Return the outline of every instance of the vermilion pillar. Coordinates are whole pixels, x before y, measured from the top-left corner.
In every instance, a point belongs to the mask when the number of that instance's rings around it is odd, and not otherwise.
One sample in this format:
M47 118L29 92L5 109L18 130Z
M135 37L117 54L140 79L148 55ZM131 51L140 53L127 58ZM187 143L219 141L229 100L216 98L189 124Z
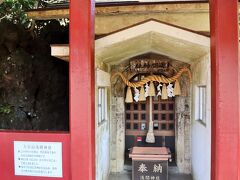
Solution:
M70 124L71 146L71 170L72 180L95 180L95 132L94 101L95 97L94 93L95 89L94 82L94 32L94 0L71 0L70 3L70 73Z
M238 51L238 0L210 0L210 11L211 33L211 47L212 91L212 171L211 180L238 180L238 165L240 160L238 155L239 149L238 142L239 144L239 83L238 76L239 72Z

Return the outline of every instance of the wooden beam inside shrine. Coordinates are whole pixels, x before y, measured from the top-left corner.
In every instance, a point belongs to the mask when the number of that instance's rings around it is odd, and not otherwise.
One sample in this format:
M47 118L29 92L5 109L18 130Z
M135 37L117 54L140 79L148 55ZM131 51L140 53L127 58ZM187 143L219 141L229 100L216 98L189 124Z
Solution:
M52 45L51 46L51 55L65 61L69 61L69 45L67 44L54 44Z

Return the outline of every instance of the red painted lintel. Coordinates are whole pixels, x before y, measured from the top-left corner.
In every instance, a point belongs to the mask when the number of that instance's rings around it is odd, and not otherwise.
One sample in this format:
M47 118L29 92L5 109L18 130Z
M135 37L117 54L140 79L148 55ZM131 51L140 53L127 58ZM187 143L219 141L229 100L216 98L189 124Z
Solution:
M238 180L239 152L239 77L238 79L239 72L238 49L238 0L210 0L210 16L211 38L211 60L212 106L212 153L211 180Z
M71 0L70 3L70 67L69 71L70 77L70 126L71 148L71 180L95 180L95 116L94 101L95 97L94 74L94 10L95 6L93 0Z

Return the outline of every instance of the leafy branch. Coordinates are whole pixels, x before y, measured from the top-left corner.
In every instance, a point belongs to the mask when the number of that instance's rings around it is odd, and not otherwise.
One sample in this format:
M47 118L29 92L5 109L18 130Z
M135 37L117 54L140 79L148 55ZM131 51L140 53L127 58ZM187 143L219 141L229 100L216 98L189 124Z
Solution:
M3 20L7 20L12 22L15 24L25 24L29 22L29 21L25 13L26 10L31 9L34 7L37 1L37 0L0 0L0 22Z
M11 106L9 105L1 105L0 108L0 113L3 114L7 114L11 113Z

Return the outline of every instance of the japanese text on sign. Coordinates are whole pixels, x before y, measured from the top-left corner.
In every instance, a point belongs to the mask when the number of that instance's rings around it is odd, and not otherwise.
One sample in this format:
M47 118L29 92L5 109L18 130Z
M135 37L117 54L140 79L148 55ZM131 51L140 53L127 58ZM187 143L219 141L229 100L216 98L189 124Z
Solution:
M167 174L168 162L166 161L151 161L148 160L144 161L133 161L133 179L136 180L167 180L168 176Z
M19 141L14 141L14 159L15 171L15 175L28 176L54 177L63 177L62 172L62 143L60 142L41 142Z

